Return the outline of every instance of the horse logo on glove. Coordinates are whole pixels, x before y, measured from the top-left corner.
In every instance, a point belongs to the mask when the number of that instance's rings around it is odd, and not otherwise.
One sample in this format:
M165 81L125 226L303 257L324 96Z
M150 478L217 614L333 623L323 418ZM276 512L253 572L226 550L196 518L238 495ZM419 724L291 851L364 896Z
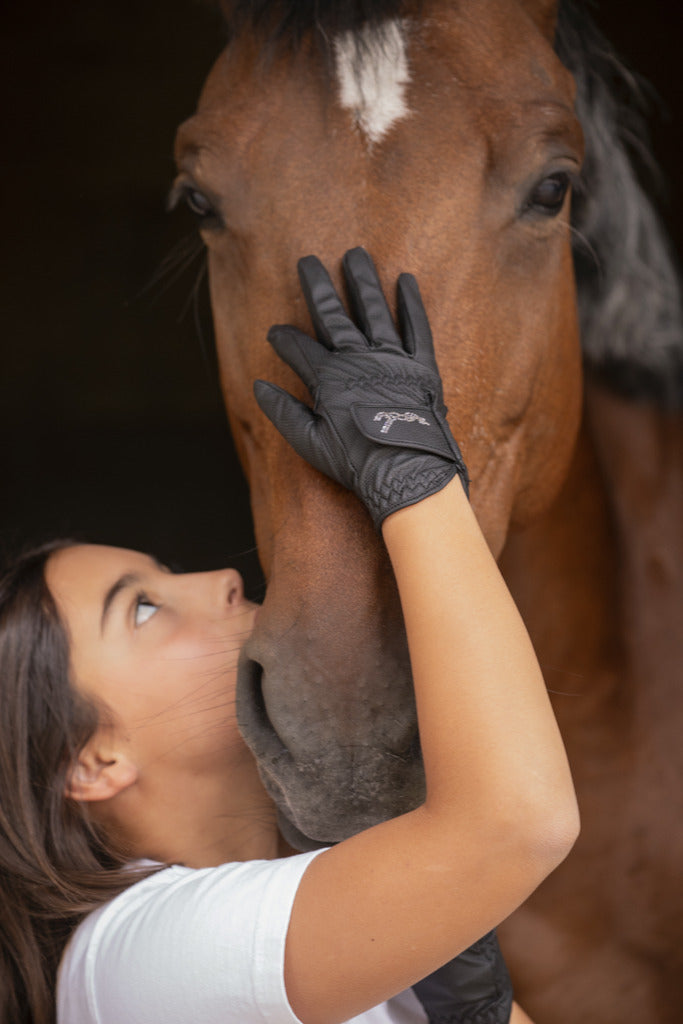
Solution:
M411 422L418 422L423 425L429 426L430 424L425 418L414 412L380 411L374 417L375 422L386 420L381 428L380 433L387 434L394 422L398 421Z

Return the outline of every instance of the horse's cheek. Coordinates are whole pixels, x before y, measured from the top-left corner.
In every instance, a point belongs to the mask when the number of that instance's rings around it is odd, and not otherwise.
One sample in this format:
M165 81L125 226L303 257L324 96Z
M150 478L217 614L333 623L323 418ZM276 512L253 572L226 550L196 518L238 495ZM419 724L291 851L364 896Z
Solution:
M566 477L575 446L582 413L582 367L576 299L571 269L567 268L562 285L558 290L558 301L554 315L545 318L550 327L539 369L537 391L540 397L538 410L531 409L529 436L526 445L528 455L520 481L520 500L516 502L513 514L515 521L530 521L542 514L555 499Z

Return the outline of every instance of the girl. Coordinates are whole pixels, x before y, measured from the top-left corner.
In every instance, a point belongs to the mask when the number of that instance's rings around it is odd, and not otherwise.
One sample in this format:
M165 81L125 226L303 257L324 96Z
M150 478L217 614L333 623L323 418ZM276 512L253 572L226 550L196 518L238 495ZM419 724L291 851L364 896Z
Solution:
M410 987L439 968L510 914L567 854L577 834L577 812L566 758L531 644L467 502L467 472L446 420L428 324L414 279L403 274L398 283L399 336L365 251L351 250L343 261L356 323L347 315L322 265L312 256L300 262L300 276L318 341L290 327L272 328L269 341L312 391L314 411L271 384L256 382L255 394L262 408L302 457L359 495L383 536L398 583L409 642L427 784L425 804L326 850L287 857L251 755L239 736L233 707L237 654L257 615L234 571L178 576L135 551L62 543L34 553L7 574L0 589L0 657L3 703L0 757L0 1002L3 1023L53 1021L54 977L59 962L56 1017L59 1024L111 1024L212 1022L306 1024L416 1022L428 1019ZM442 1015L433 985L423 1000L431 1021L474 1020L474 1015ZM510 1003L497 1009L486 1021L507 1020ZM528 1020L516 1007L512 1020Z

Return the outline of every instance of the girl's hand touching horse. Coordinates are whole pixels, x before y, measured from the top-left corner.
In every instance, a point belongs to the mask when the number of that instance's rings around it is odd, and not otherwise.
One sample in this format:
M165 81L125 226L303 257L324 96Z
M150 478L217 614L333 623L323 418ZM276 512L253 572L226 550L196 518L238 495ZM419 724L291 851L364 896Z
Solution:
M253 391L261 408L296 451L312 465L358 495L369 510L378 530L387 515L443 488L457 472L468 486L467 470L447 422L440 377L435 360L430 328L414 276L404 273L397 282L398 314L402 334L397 333L371 259L367 252L359 247L345 254L344 269L358 328L347 314L322 263L313 255L299 261L299 275L318 341L291 326L272 326L268 338L280 357L302 378L314 400L313 411L276 385L256 380Z

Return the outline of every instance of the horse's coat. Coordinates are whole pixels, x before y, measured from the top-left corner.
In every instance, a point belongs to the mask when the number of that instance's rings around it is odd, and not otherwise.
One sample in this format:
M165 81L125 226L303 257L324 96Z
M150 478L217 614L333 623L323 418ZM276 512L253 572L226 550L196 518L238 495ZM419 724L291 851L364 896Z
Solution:
M250 390L256 376L296 387L264 340L274 320L309 327L293 270L297 257L315 251L339 279L338 260L345 249L362 243L374 256L388 294L403 269L417 274L431 320L451 423L470 471L472 505L531 631L572 762L583 820L583 834L569 859L507 924L503 932L517 990L538 1024L677 1024L683 999L681 859L680 779L683 774L680 608L683 604L683 433L678 412L683 394L683 349L678 285L655 214L641 189L620 130L621 117L598 69L616 70L608 48L569 2L561 4L554 50L555 4L548 0L448 0L281 3L274 8L291 45L261 53L262 38L242 26L209 76L196 116L179 130L179 191L199 195L223 388L236 443L250 483L259 550L270 586L241 668L238 693L239 720L294 841L335 840L422 800L423 784L410 675L398 599L383 549L359 503L299 460L258 412ZM373 143L358 114L340 105L332 38L360 27L374 10L373 26L401 17L410 77L403 96L410 113L393 121ZM615 397L599 383L608 372L610 385L640 396L641 405ZM588 373L581 372L573 259ZM571 179L574 191L571 222L565 194ZM347 59L348 73L365 67Z
M410 79L403 27L395 18L378 27L370 26L360 30L360 34L347 32L337 36L334 41L335 63L341 106L349 112L358 128L365 134L370 144L379 142L397 120L407 116L406 88Z

